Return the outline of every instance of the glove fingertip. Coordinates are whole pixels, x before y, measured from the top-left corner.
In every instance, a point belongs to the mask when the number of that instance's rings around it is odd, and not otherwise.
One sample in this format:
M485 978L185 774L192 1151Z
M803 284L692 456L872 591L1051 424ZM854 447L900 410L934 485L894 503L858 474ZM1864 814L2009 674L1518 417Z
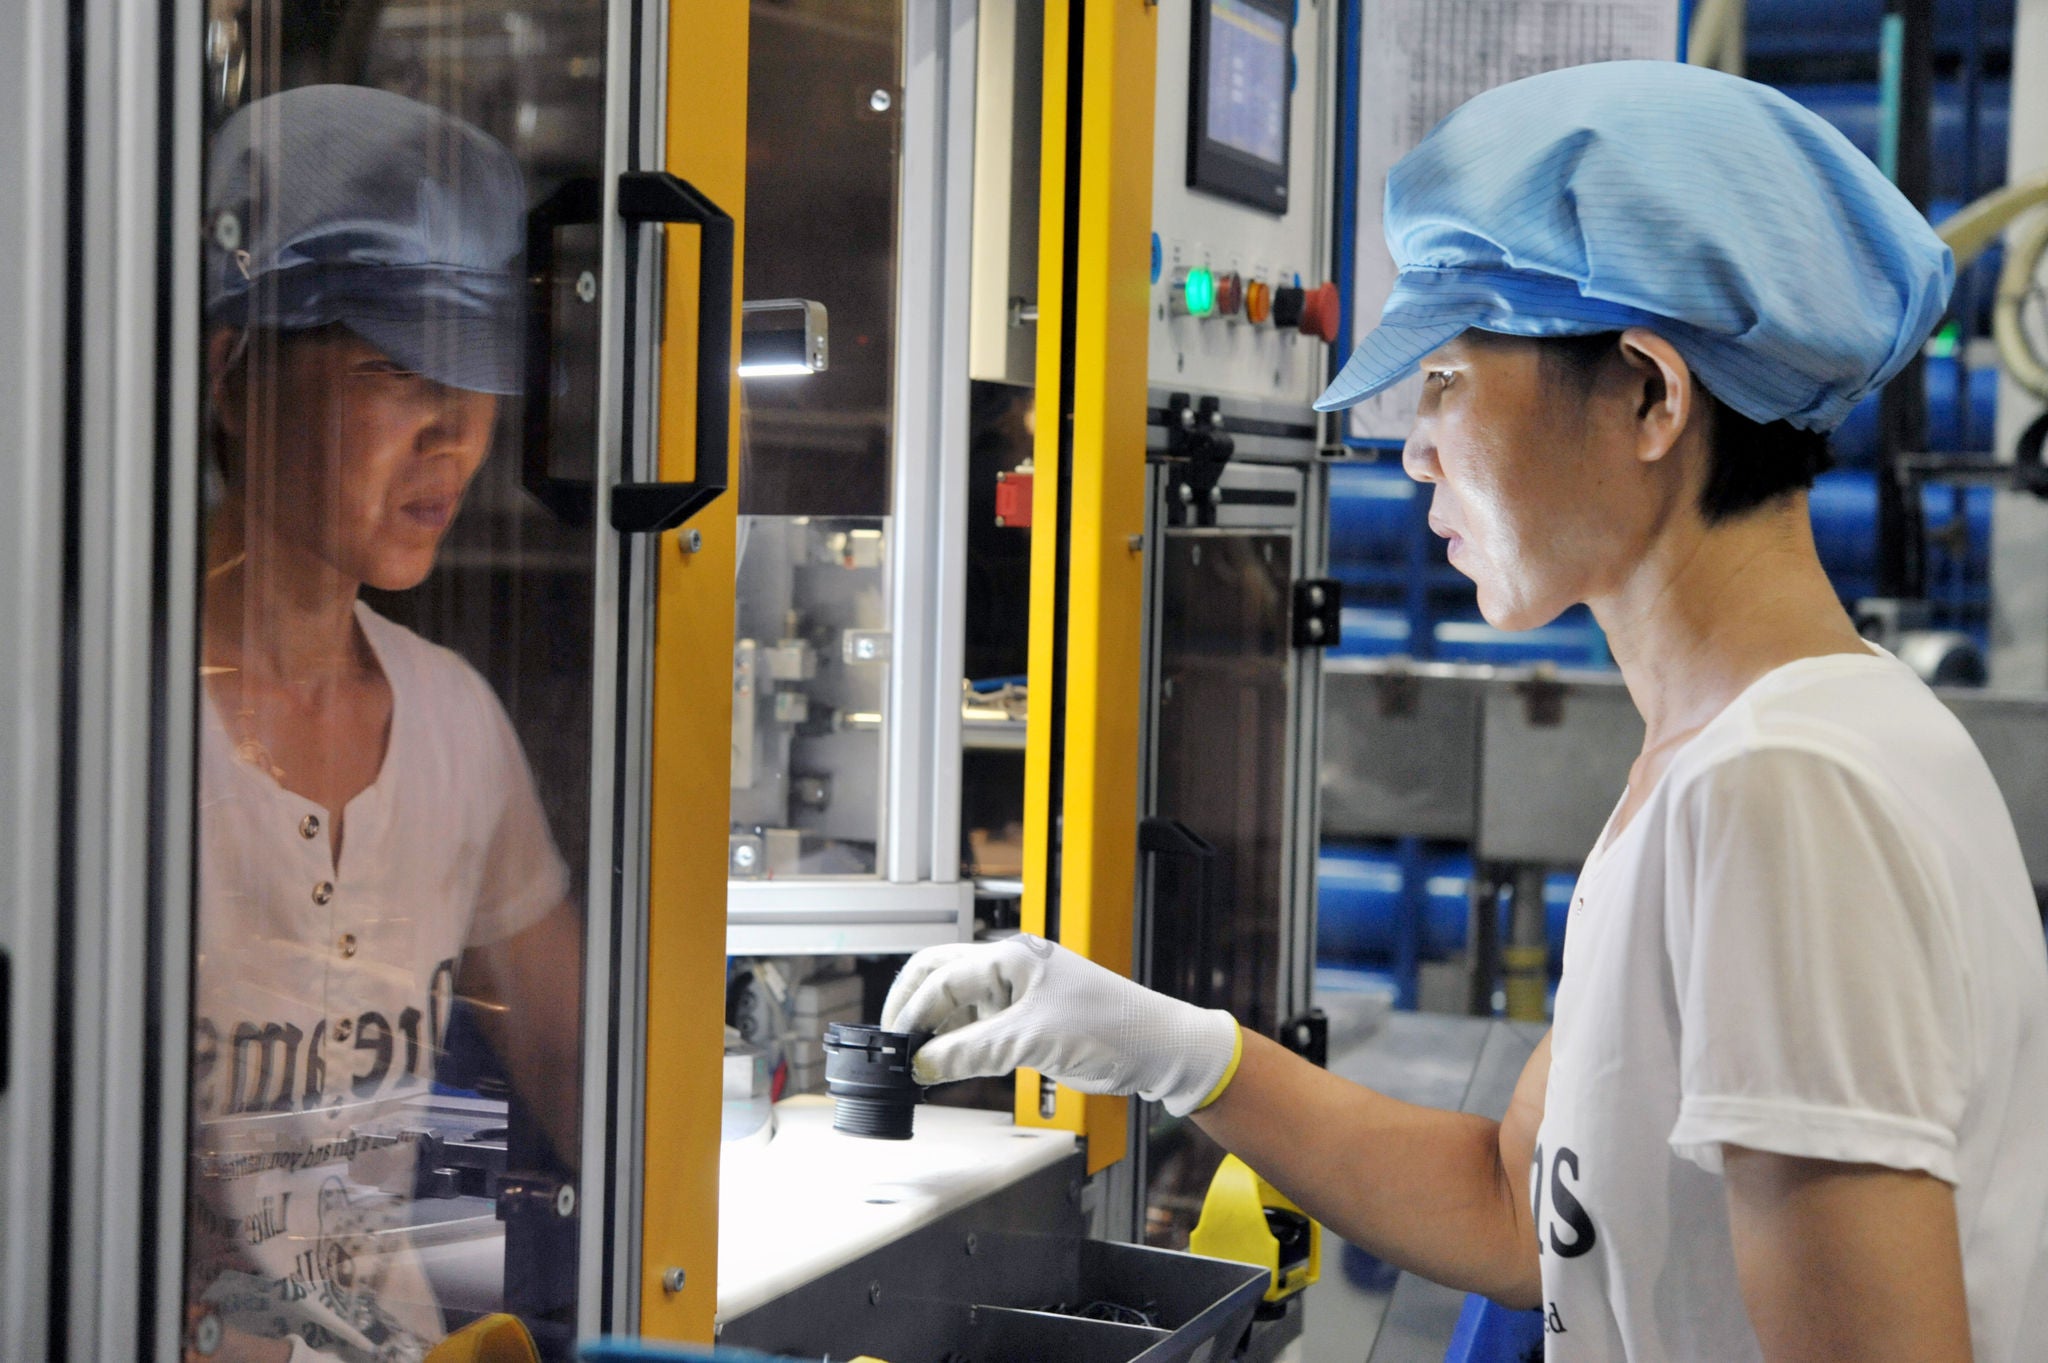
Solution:
M956 1076L949 1074L945 1063L951 1055L952 1049L935 1040L927 1043L913 1054L911 1067L913 1079L921 1086L929 1087L952 1081Z

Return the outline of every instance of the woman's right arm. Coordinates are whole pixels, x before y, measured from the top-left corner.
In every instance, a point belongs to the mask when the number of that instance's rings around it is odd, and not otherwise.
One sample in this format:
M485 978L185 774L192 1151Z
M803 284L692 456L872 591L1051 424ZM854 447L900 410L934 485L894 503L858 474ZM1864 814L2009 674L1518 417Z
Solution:
M1269 1039L1246 1032L1238 1071L1219 1098L1193 1116L1198 1125L1342 1238L1390 1263L1461 1290L1478 1292L1512 1307L1534 1307L1540 1300L1539 1262L1529 1194L1530 1171L1548 1074L1551 1045L1547 1033L1527 1062L1503 1121L1402 1103L1322 1070Z
M1401 1268L1514 1305L1534 1305L1540 1299L1540 1275L1528 1184L1549 1069L1549 1037L1535 1048L1502 1122L1400 1103L1319 1069L1265 1038L1242 1031L1231 1016L1158 994L1050 942L1022 935L999 943L937 946L912 957L890 992L881 1023L890 1030L939 1033L915 1053L914 1070L924 1084L1032 1068L1085 1092L1144 1095L1186 1115L1336 1233Z

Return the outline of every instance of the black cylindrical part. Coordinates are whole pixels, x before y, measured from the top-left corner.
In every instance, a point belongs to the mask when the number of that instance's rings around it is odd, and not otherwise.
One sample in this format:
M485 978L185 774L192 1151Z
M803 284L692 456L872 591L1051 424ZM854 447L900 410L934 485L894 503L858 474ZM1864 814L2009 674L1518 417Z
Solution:
M930 1034L890 1032L876 1026L836 1023L829 1025L824 1038L827 1091L835 1098L834 1129L846 1134L873 1139L908 1140L912 1134L914 1108L924 1095L911 1073L911 1056L930 1038Z

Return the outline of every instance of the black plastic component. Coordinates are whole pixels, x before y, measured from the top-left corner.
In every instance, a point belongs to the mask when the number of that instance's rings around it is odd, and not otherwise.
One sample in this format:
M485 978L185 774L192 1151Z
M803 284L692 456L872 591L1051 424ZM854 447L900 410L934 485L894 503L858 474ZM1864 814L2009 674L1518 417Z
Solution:
M1210 395L1192 401L1187 393L1173 393L1169 398L1166 429L1168 465L1167 510L1169 524L1214 527L1220 498L1217 484L1234 452L1234 438L1227 432L1218 397Z
M1327 648L1341 643L1342 583L1335 579L1302 579L1293 584L1292 644L1298 648Z
M835 1023L828 1026L824 1039L827 1091L835 1098L834 1128L842 1133L872 1139L907 1140L912 1136L915 1105L923 1100L923 1091L911 1074L911 1057L931 1037L929 1033L899 1033L868 1025Z
M677 528L726 490L728 479L734 231L731 217L690 184L667 172L630 172L619 177L618 214L627 223L691 223L700 227L695 480L675 483L620 483L612 489L608 513L613 528L626 533L653 533ZM595 504L595 491L587 480L556 477L550 468L553 386L553 307L555 236L562 227L599 221L602 213L602 184L594 178L580 177L566 182L528 214L527 266L533 289L526 337L527 357L521 478L529 492L567 523L587 524Z
M668 172L632 172L621 175L618 187L618 212L629 223L696 224L700 229L696 388L695 479L685 483L621 483L613 489L609 515L614 528L625 533L653 533L677 528L727 490L731 382L733 377L731 330L735 245L733 220L718 205L687 182Z
M530 287L525 343L525 376L520 471L525 489L566 525L588 524L594 503L594 489L588 479L559 477L551 469L554 389L554 291L556 287L556 234L563 228L597 222L602 214L602 183L594 177L578 177L567 180L527 214L526 265Z
M1273 325L1279 329L1298 329L1305 307L1307 294L1304 288L1287 285L1274 288L1272 307Z
M1284 1022L1278 1030L1277 1038L1283 1046L1319 1067L1327 1068L1329 1024L1327 1014L1321 1008L1312 1008Z

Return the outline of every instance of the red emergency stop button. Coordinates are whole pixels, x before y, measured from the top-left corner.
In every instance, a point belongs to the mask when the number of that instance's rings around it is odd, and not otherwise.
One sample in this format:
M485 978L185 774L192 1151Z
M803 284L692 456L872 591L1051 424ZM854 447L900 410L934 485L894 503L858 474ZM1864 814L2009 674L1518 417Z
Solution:
M1317 337L1327 344L1334 344L1338 339L1340 319L1340 299L1337 287L1334 283L1327 282L1307 291L1302 304L1298 326L1302 333Z

